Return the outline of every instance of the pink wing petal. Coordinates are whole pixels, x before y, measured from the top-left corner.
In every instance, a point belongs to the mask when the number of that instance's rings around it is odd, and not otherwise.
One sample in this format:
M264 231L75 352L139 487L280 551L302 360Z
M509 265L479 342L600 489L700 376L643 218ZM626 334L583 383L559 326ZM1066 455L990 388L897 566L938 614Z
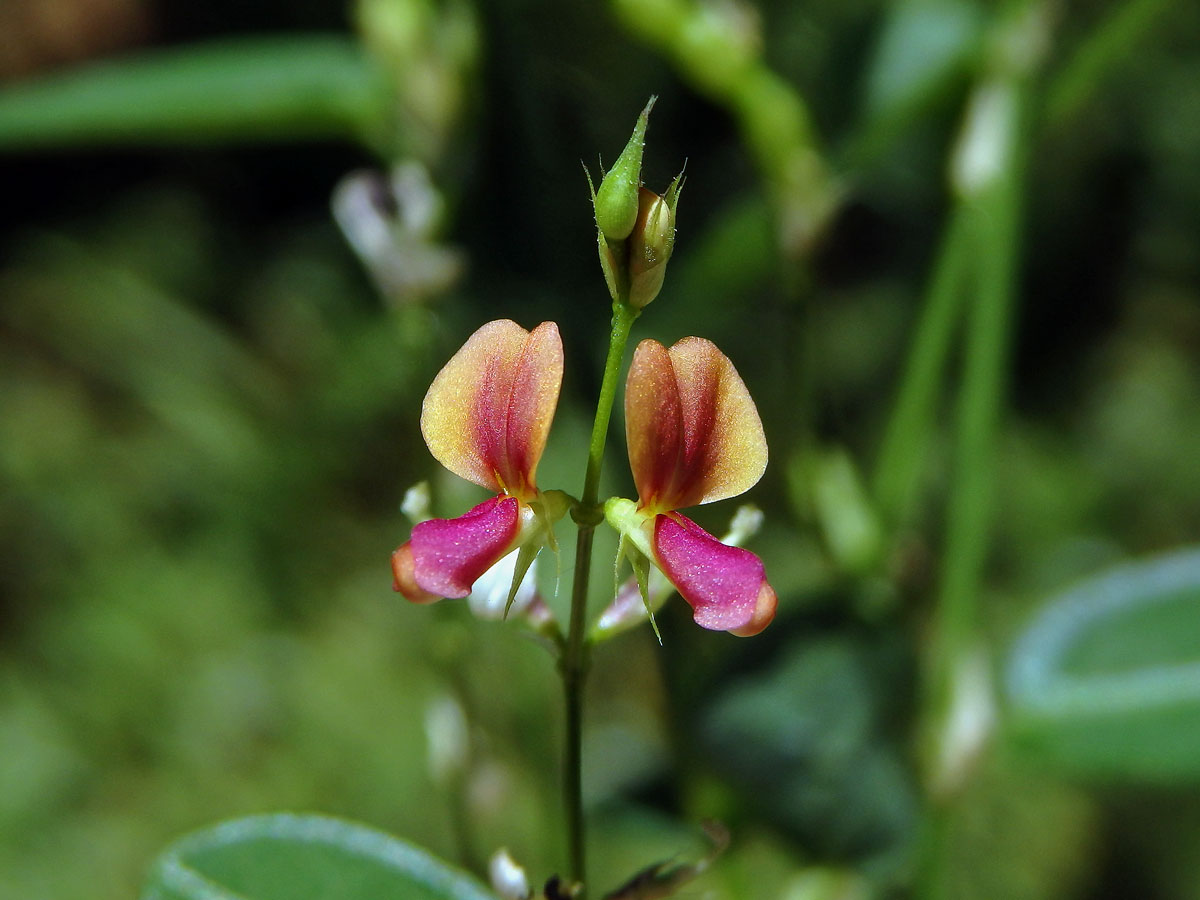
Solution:
M559 395L563 369L563 352L557 325L547 322L528 332L510 320L489 322L476 331L436 376L423 402L421 431L434 457L454 474L487 488L525 497L535 492L535 471L545 444Z
M411 540L412 574L411 583L424 594L439 597L460 598L468 595L475 581L510 550L519 533L519 502L514 498L501 496L484 501L459 518L429 520L414 527ZM393 568L403 593L404 582L394 560Z
M747 550L726 545L684 516L675 513L656 517L654 527L654 548L659 566L694 610L694 620L705 629L729 631L740 636L750 636L763 630L774 618L777 602L776 594L765 579L762 562L756 555Z
M631 465L642 506L663 512L737 496L752 487L766 469L767 447L758 411L731 362L710 341L690 336L667 349L653 340L643 341L636 350L626 385L626 426Z

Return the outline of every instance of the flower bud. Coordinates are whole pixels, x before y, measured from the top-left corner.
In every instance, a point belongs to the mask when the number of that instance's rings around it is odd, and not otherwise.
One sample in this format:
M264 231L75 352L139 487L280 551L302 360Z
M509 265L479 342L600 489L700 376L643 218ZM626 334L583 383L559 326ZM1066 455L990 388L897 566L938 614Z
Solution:
M657 98L652 96L638 119L631 137L611 169L605 175L594 197L594 206L596 222L601 233L608 241L622 241L632 233L639 216L639 198L640 174L646 128L649 114Z
M664 283L666 264L673 250L675 235L675 211L682 184L682 173L672 181L665 195L660 196L644 188L640 189L638 217L630 239L630 251L628 265L630 280L629 302L635 307L642 308L654 300Z

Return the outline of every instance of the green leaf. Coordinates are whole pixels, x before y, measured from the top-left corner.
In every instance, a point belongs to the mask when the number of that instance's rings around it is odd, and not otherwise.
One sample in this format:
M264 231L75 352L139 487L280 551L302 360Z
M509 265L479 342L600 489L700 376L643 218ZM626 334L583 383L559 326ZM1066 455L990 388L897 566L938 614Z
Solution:
M1124 565L1082 583L1048 602L1016 642L1008 662L1007 681L1012 716L1011 735L1026 750L1072 773L1168 782L1200 779L1200 549L1192 548L1140 563Z
M393 900L497 900L467 874L455 870L419 848L378 831L352 823L318 815L273 814L228 821L185 837L167 850L153 866L141 900Z
M362 49L349 35L300 35L284 38L244 39L164 51L82 67L0 90L0 150L124 144L204 143L274 139L337 138L371 142L381 140L386 96L382 76Z

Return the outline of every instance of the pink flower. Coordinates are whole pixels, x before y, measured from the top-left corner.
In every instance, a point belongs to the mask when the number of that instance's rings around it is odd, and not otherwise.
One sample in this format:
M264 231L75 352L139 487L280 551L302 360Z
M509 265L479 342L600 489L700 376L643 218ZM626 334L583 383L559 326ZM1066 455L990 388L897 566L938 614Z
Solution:
M778 598L765 578L761 560L749 551L724 544L676 510L741 495L760 480L767 463L767 445L756 407L734 366L713 343L689 336L668 349L650 339L637 346L628 376L625 400L627 438L630 462L639 496L637 503L614 498L606 506L607 519L665 574L693 609L695 621L703 627L748 636L762 631L774 617Z
M563 371L563 351L557 325L546 321L529 333L511 320L496 320L479 328L436 376L423 402L421 432L434 458L455 474L498 493L456 519L433 519L414 526L410 540L392 553L394 588L412 602L430 602L444 597L465 598L476 580L514 548L545 541L553 516L546 508L545 496L537 490L535 475L557 404Z

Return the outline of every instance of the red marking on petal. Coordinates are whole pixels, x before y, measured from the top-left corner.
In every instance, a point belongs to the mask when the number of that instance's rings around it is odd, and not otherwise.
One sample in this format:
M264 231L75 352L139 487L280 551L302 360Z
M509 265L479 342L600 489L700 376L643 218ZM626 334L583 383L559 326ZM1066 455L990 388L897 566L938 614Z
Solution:
M705 629L729 631L744 636L758 633L770 623L775 611L775 594L766 581L761 560L748 550L726 545L684 516L675 513L656 516L654 526L654 548L658 565L675 585L681 595L693 608L695 621Z
M429 520L414 527L411 542L413 582L420 590L438 597L462 598L468 595L475 581L510 550L519 532L519 503L515 498L502 496L486 500L458 518Z
M641 504L652 509L672 509L669 498L664 500L674 482L679 465L684 428L678 385L668 351L657 341L648 339L641 341L635 351L627 377L625 397L626 433L630 463Z
M421 430L434 457L453 473L489 489L526 497L536 491L535 471L545 445L559 395L563 369L563 352L557 325L544 322L530 333L509 319L489 322L476 331L436 376L423 402Z
M525 341L512 377L512 385L507 412L506 435L506 455L503 466L498 467L509 491L522 496L536 491L535 472L546 443L559 396L564 364L562 343L557 324L546 321L535 328Z
M642 506L665 511L737 496L752 487L766 470L767 448L758 412L733 364L710 341L690 336L668 349L650 339L638 345L628 376L626 392L626 422L630 459Z

